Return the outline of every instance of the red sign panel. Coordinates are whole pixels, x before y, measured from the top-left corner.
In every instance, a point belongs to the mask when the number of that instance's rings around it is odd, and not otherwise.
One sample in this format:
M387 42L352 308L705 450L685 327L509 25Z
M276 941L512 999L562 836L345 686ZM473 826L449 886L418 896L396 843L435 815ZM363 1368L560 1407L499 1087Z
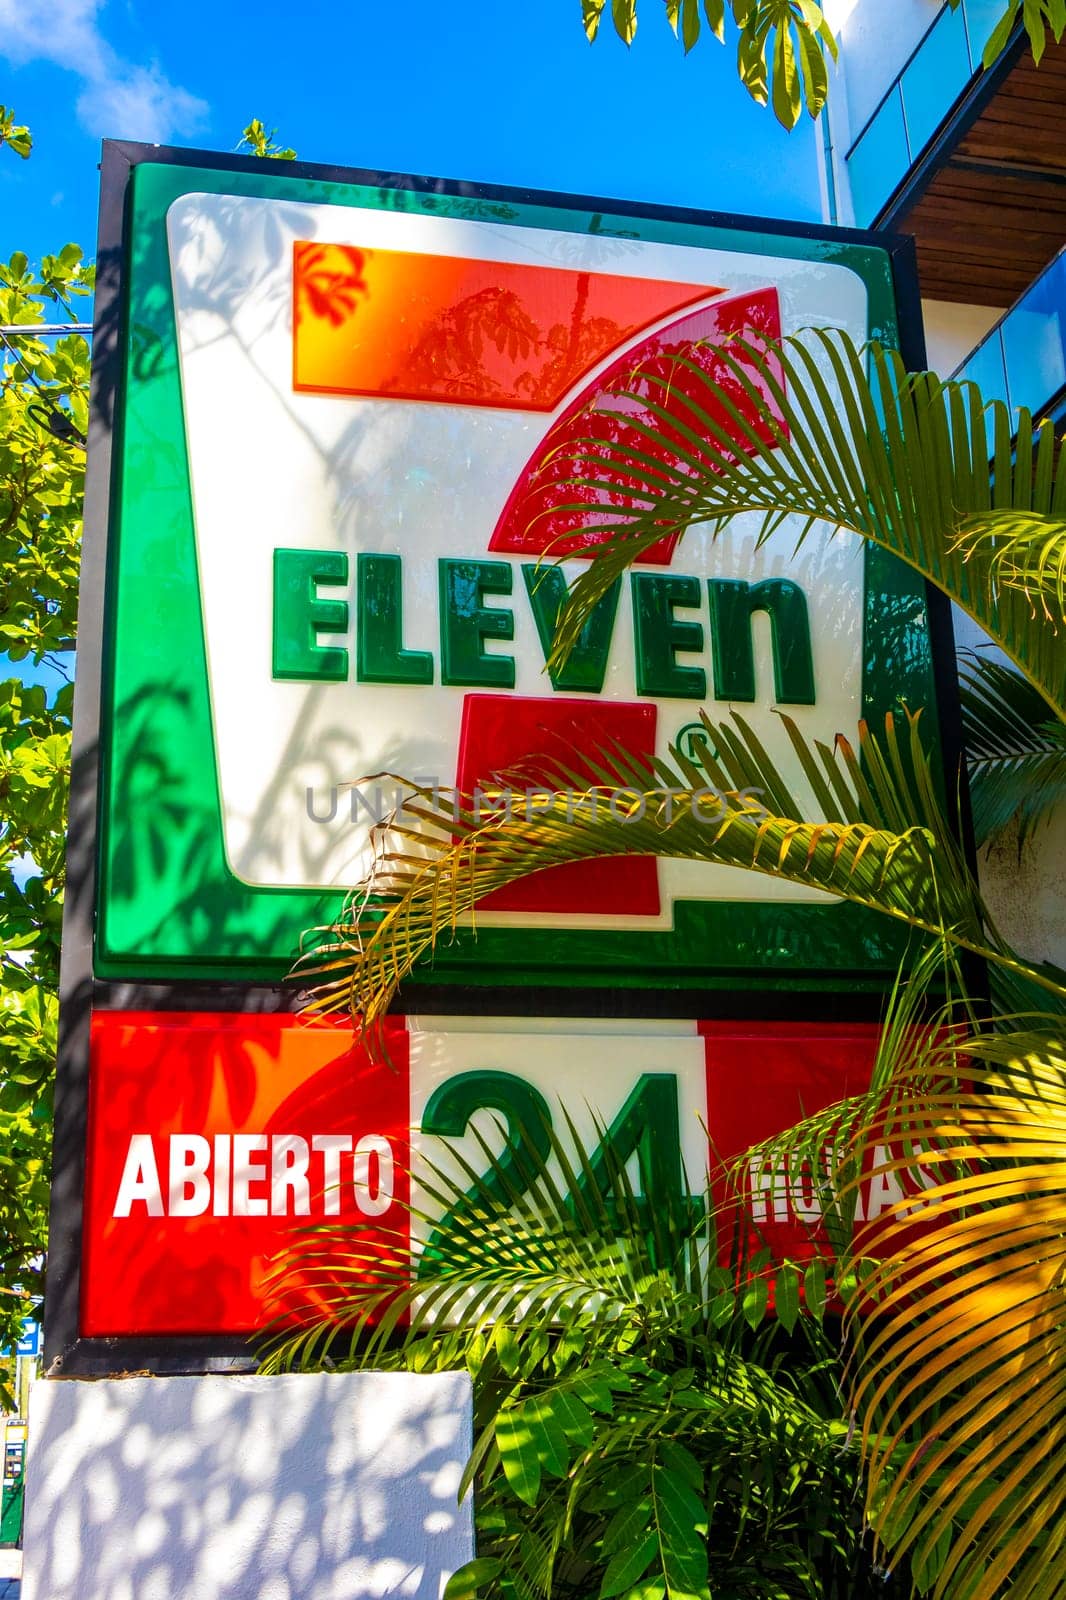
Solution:
M308 391L551 412L575 383L616 348L652 323L721 291L720 285L680 283L585 270L298 240L294 247L294 389Z
M497 1033L456 1020L427 1029L396 1019L389 1028L389 1064L372 1060L347 1028L280 1015L101 1013L94 1018L81 1322L85 1335L246 1334L299 1307L327 1304L331 1285L341 1282L319 1256L312 1270L292 1266L318 1222L328 1229L330 1249L348 1226L392 1253L409 1232L407 1207L413 1131L423 1124L439 1135L441 1098L462 1086L463 1116L499 1115L501 1082L511 1086L504 1103L545 1105L563 1130L557 1107L591 1106L588 1137L624 1137L636 1149L633 1108L657 1119L651 1133L681 1138L690 1187L702 1186L698 1164L733 1158L797 1120L868 1086L878 1033L872 1025L691 1023L660 1035L618 1025L593 1040L563 1023L501 1023ZM746 1206L761 1235L779 1256L802 1261L827 1246L810 1173L752 1168L746 1187ZM876 1177L861 1192L858 1215L873 1218L902 1194Z
M406 1067L407 1037L402 1020L391 1031L392 1066L370 1061L349 1030L275 1016L118 1013L96 1015L93 1029L81 1318L84 1335L249 1332L286 1309L270 1281L284 1245L317 1220L339 1226L380 1220L383 1231L396 1227L407 1194L409 1108ZM293 1282L289 1296L299 1298L314 1291Z

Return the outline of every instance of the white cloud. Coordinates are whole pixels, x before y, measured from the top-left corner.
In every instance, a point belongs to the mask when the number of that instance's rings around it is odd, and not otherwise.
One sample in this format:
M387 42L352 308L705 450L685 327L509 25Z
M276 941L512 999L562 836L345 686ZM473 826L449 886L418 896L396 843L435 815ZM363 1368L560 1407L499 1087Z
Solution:
M190 132L200 124L208 110L205 102L181 87L171 83L154 62L150 67L126 66L121 74L113 74L88 83L78 98L76 107L79 118L89 132L163 144L176 132Z
M43 21L40 9L26 5L24 0L0 0L0 54L16 65L43 59L77 74L84 84L75 104L79 119L89 134L162 143L175 135L192 133L208 113L208 104L187 90L170 82L157 63L142 65L125 60L108 44L99 27L100 0L52 0Z

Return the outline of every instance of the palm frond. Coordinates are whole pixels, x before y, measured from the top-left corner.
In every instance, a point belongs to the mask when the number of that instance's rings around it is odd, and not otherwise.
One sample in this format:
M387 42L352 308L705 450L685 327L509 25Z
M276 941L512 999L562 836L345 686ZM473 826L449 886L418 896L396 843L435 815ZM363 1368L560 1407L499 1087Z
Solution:
M475 916L482 898L540 868L602 856L650 855L708 862L756 872L839 896L979 955L1058 994L1059 984L1024 965L997 934L941 809L914 715L902 740L891 715L880 740L862 725L857 750L841 736L833 749L806 741L790 718L781 716L795 769L816 797L824 820L810 822L777 764L740 715L716 723L704 716L708 737L693 760L674 750L672 763L638 764L619 747L603 751L593 767L597 788L558 765L533 810L515 816L507 803L488 818L461 796L420 789L404 808L417 825L379 833L376 864L351 901L349 912L309 957L304 971L318 979L318 1009L348 1008L365 1031L376 1037L400 981L450 932Z
M840 1288L848 1295L846 1327L854 1375L850 1401L859 1419L867 1467L867 1510L893 1568L909 1562L922 1590L946 1599L998 1600L1009 1572L1011 1593L1028 1600L1065 1594L1060 1550L1066 1495L1058 1488L1066 1462L1066 1387L1062 1328L1066 1254L1061 1213L1066 1184L1066 1055L1062 1012L990 1019L967 1016L964 974L935 972L942 953L931 947L911 982L896 985L870 1093L837 1104L746 1155L744 1161L806 1163L817 1176ZM874 1183L895 1202L866 1222L855 1204L862 1188ZM922 992L931 980L950 996L947 1007L929 1011ZM826 1145L838 1153L832 1171L826 1171Z
M557 633L556 660L565 659L595 604L625 569L661 540L703 523L720 535L741 512L757 515L764 540L789 517L798 518L798 543L820 524L851 531L893 554L942 589L973 617L1036 687L1056 715L1066 714L1066 464L1057 455L1053 425L1021 411L1017 429L1001 401L985 403L975 384L908 373L898 355L874 344L866 354L840 332L813 330L781 341L736 339L723 346L714 371L706 371L682 352L671 357L685 393L686 414L680 419L649 400L639 367L620 403L635 413L614 424L609 445L595 428L544 463L562 497L552 511L589 513L590 498L599 500L597 557L575 581ZM672 461L650 448L665 429L677 444ZM567 484L575 489L573 505L566 503Z
M849 1275L856 1221L863 1219L858 1204L861 1185L871 1178L870 1157L887 1136L887 1123L893 1123L896 1138L901 1134L899 1111L890 1116L887 1109L900 1099L899 1085L905 1083L907 1094L934 1094L955 1080L958 1028L978 1024L957 950L941 941L930 941L900 968L885 1006L868 1090L833 1103L743 1153L731 1165L731 1177L738 1186L757 1164L761 1170L801 1173L817 1199L822 1221L816 1232L823 1250L827 1245L842 1279Z
M748 1304L755 1265L722 1268L714 1220L701 1196L637 1194L623 1158L599 1160L564 1114L565 1134L550 1132L548 1147L517 1168L481 1144L484 1171L420 1155L411 1186L434 1197L429 1207L412 1207L412 1219L424 1238L444 1213L449 1221L413 1276L410 1255L383 1252L379 1235L311 1229L288 1263L299 1284L306 1285L308 1253L333 1274L327 1321L318 1296L309 1306L309 1325L274 1339L267 1370L333 1363L348 1366L438 1370L465 1366L475 1377L475 1445L459 1490L477 1480L481 1510L494 1508L478 1560L450 1592L543 1597L608 1589L633 1597L665 1584L665 1592L697 1596L729 1591L743 1568L754 1584L788 1570L796 1582L787 1592L814 1600L842 1591L824 1585L817 1556L823 1543L835 1562L845 1528L860 1562L854 1453L835 1387L778 1368L770 1350L787 1345L787 1333L766 1316L765 1293L754 1317ZM807 1333L819 1365L832 1359L828 1342L812 1319Z
M971 653L960 662L960 683L975 830L978 844L997 839L1012 824L1017 824L1018 852L1057 806L1066 801L1066 724L1049 718L1046 702L1023 676L992 658Z
M564 1306L572 1312L594 1305L605 1324L648 1304L650 1285L666 1273L701 1303L707 1299L706 1219L685 1195L661 1195L653 1207L640 1197L599 1122L597 1156L589 1155L564 1107L565 1139L548 1120L527 1147L513 1143L504 1162L485 1133L472 1126L474 1161L454 1149L440 1159L421 1153L411 1173L419 1200L401 1204L406 1223L385 1239L378 1224L361 1231L329 1225L308 1228L278 1269L276 1285L284 1302L303 1299L307 1317L293 1332L291 1309L267 1337L268 1368L320 1363L323 1355L348 1361L386 1359L400 1329L404 1346L446 1325L461 1300L462 1328L454 1336L464 1342L504 1319L515 1337L534 1339ZM412 1269L411 1238L415 1240L416 1264Z
M1066 1595L1066 1386L1063 1339L1066 1322L1066 1232L1062 1224L1066 1186L1066 1047L1051 1018L1033 1018L1026 1028L960 1039L957 1084L937 1095L905 1084L895 1104L900 1126L921 1151L921 1165L928 1177L918 1231L912 1202L892 1208L890 1232L880 1222L876 1246L891 1252L866 1266L848 1321L862 1356L855 1399L861 1412L875 1526L896 1559L908 1554L920 1573L949 1537L951 1544L932 1587L933 1596L991 1600L1009 1588L1016 1600L1045 1600ZM881 1161L885 1174L898 1173L914 1160L913 1152Z

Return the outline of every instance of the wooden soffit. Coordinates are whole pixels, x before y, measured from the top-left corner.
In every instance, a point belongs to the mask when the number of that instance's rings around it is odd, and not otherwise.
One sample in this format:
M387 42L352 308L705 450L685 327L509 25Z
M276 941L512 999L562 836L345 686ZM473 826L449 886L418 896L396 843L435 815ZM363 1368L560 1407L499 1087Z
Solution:
M915 199L905 194L891 212L891 227L915 235L922 295L930 298L1003 307L1012 304L1066 242L1066 38L1060 46L1050 46L1038 67L1027 49L1001 78L967 129L964 107L958 141L943 138L934 148L929 175L922 174ZM977 80L976 93L981 96L983 80Z

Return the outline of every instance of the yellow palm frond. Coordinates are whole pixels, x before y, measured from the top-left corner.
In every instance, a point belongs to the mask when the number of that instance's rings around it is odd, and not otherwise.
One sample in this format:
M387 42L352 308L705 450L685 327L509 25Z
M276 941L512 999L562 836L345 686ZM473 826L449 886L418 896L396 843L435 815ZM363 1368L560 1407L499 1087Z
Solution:
M849 1309L849 1326L860 1354L854 1404L862 1418L872 1520L895 1562L909 1555L918 1573L929 1572L934 1600L993 1600L1009 1590L1012 1600L1051 1600L1066 1594L1066 1045L1059 1019L1037 1019L1024 1031L971 1036L956 1043L959 1085L934 1094L904 1076L883 1113L862 1135L855 1165L867 1165L872 1141L881 1146L880 1174L898 1176L914 1166L917 1149L926 1180L919 1213L910 1197L856 1236L857 1257L873 1245L890 1253L862 1263L861 1288Z
M403 808L413 824L380 832L375 867L353 896L345 916L316 947L304 970L320 980L317 1004L324 1009L348 1007L367 1031L376 1032L401 981L460 923L476 921L476 907L487 895L539 869L597 857L644 855L709 862L786 879L876 910L933 937L977 953L1056 994L1063 993L1058 976L1032 973L998 937L939 804L915 715L902 742L890 715L881 740L861 726L857 750L841 737L833 749L806 741L790 718L782 717L793 757L822 809L822 820L810 821L762 743L736 713L720 723L704 717L708 738L693 761L675 750L673 764L640 765L618 748L600 753L594 788L559 767L534 807L515 814L502 791L499 811L489 816L462 796L419 789Z

